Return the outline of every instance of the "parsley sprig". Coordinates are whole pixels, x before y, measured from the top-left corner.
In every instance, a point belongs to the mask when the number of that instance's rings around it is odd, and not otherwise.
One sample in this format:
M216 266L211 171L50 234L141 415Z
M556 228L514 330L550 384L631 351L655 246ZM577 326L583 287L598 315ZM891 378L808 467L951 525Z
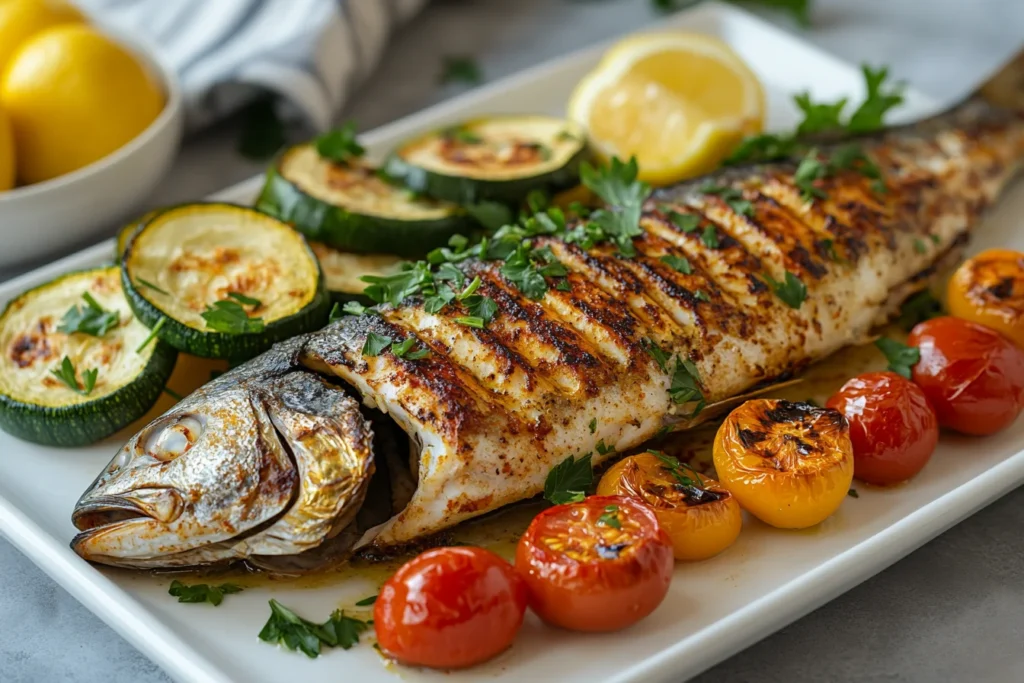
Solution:
M581 457L577 458L570 456L551 469L545 481L543 497L555 505L582 501L593 482L593 472L590 453Z
M80 395L87 396L92 392L95 387L98 376L98 369L96 368L82 371L82 383L79 384L75 367L73 363L68 356L64 356L60 368L56 370L51 370L51 373L66 386Z
M590 214L587 224L591 225L591 238L601 236L597 241L610 241L616 244L621 254L626 257L635 256L636 252L632 242L633 238L644 233L639 224L643 203L651 193L650 185L637 180L638 166L635 156L625 163L613 157L608 167L594 167L587 163L582 164L580 170L581 180L584 185L607 203L607 208L596 210Z
M616 529L621 529L621 521L619 518L619 507L613 504L605 506L603 514L598 519L596 523Z
M168 592L172 597L177 597L179 603L208 603L214 606L219 606L223 601L225 595L238 593L243 590L240 586L230 583L226 583L218 585L202 584L186 585L175 579L170 585Z
M271 615L258 637L265 642L284 645L289 650L299 650L312 659L320 655L322 646L335 647L349 649L359 642L361 634L369 628L369 622L347 616L340 610L334 611L326 622L319 624L304 619L272 598L269 602L271 609Z
M65 313L57 327L57 331L67 334L81 333L97 337L102 337L111 329L117 326L119 322L119 312L115 310L105 310L87 290L81 296L86 305L74 305Z
M862 71L866 86L866 98L844 122L843 114L849 101L845 98L830 103L814 102L806 92L795 95L792 99L803 114L803 119L793 132L786 134L764 134L745 138L725 163L730 164L775 161L800 156L808 151L808 146L799 139L803 136L818 134L851 133L856 134L871 132L882 127L887 113L904 101L903 93L904 85L900 83L887 85L889 73L887 68L874 69L865 64Z
M778 298L791 308L795 309L799 309L807 297L807 287L796 275L789 271L786 271L783 281L777 281L770 275L765 273L764 278L767 283L772 289Z
M695 364L690 360L676 356L676 363L673 370L669 394L673 403L682 404L696 402L690 417L695 417L705 408L706 402L701 386L699 372Z
M264 320L259 317L250 317L248 313L243 306L257 307L261 305L261 301L232 291L225 300L218 301L208 307L200 316L206 321L207 328L218 332L230 334L257 333L264 329Z
M911 378L912 369L920 360L920 352L918 348L909 346L891 338L883 337L875 340L875 345L884 355L888 363L887 370L894 372L908 379Z
M326 160L342 164L347 163L353 159L361 157L365 154L365 148L359 144L356 138L356 127L354 122L347 122L340 127L329 131L316 138L313 143L320 157Z

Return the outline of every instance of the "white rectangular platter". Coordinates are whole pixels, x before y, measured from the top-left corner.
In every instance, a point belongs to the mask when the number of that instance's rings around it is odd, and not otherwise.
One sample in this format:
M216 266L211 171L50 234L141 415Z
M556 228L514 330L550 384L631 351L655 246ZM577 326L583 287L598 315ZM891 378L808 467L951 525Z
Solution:
M53 578L175 678L182 681L444 681L510 680L609 681L679 681L699 672L854 586L1024 481L1023 420L1004 433L980 441L945 435L929 467L911 483L887 492L860 487L860 499L849 499L835 516L811 532L786 533L749 520L737 545L712 561L678 566L669 597L651 617L627 632L601 636L572 634L548 629L530 616L514 648L483 668L448 674L396 669L385 665L367 642L349 651L334 650L315 660L260 643L256 635L268 615L267 599L274 597L311 619L325 618L333 608L373 593L376 587L363 580L297 584L260 584L226 600L221 607L177 604L166 592L169 579L100 569L83 562L67 548L74 531L69 519L74 502L120 445L119 437L85 450L58 450L22 443L0 432L0 531ZM771 128L791 127L796 117L788 96L806 88L818 97L860 96L863 88L858 70L730 7L708 4L670 20L673 26L721 36L735 47L755 69L769 92ZM574 83L596 62L603 49L599 46L501 81L367 134L364 142L378 155L409 135L468 116L498 112L543 112L561 114ZM1016 218L1024 214L1024 187L1017 186L979 228L973 248L996 245L1024 248L1024 231L1016 230ZM66 270L96 265L110 258L113 244L107 242L0 286L1 302ZM257 178L225 191L218 197L248 203L260 183ZM927 99L913 93L899 118L914 118L932 107Z

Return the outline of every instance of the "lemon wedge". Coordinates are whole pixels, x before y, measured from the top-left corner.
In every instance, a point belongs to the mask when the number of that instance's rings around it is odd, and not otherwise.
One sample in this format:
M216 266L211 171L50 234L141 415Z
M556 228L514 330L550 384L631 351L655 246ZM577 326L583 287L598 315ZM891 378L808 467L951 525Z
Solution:
M667 184L708 172L716 168L744 136L762 131L765 108L764 92L754 73L728 45L710 36L674 32L641 34L621 40L607 52L597 67L578 84L569 101L568 116L586 128L595 151L602 158L637 156L640 178L655 185Z

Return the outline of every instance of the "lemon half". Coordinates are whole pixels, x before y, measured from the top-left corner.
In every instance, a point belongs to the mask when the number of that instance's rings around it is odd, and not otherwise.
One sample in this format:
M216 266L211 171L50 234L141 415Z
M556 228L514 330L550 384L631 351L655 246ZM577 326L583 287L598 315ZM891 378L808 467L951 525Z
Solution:
M596 68L578 84L571 97L568 110L569 117L587 128L595 153L604 158L637 156L641 178L654 184L667 184L714 170L744 136L759 132L763 127L765 99L761 85L752 71L728 45L710 36L677 32L642 34L627 38L610 48Z

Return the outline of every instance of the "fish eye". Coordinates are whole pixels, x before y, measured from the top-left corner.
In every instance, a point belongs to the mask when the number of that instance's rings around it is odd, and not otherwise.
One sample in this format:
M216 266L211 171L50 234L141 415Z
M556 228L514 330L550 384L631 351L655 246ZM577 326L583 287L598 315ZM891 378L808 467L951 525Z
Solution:
M205 420L197 415L187 414L172 417L166 421L154 425L145 439L143 451L148 455L161 462L169 462L179 457L188 451L198 440L202 435L205 429Z

